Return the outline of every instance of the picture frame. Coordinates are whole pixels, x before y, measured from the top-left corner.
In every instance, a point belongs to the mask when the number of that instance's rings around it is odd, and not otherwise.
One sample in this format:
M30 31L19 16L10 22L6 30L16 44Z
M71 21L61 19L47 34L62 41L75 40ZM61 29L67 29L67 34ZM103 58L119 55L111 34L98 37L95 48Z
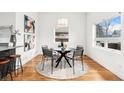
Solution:
M25 34L24 35L24 51L27 51L33 49L35 46L35 35Z
M29 33L35 33L35 20L30 17L26 15L24 15L24 32Z

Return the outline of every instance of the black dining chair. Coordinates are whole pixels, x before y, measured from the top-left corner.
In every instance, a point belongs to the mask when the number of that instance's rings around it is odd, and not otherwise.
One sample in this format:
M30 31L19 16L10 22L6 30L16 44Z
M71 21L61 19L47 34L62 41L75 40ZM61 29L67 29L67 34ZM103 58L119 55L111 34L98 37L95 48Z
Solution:
M42 59L47 60L47 57L44 52L44 49L48 49L48 46L47 45L44 45L40 48L42 48L42 52L43 54Z
M77 45L76 47L77 51L79 49L84 49L83 46L79 45Z
M56 58L57 57L53 55L53 49L49 49L45 48L43 50L43 54L47 59L48 61L50 58L51 62L51 74L53 74L53 66L54 60L58 59ZM45 60L44 59L43 64L42 70L44 70L44 64Z
M82 65L82 70L84 70L83 65L83 55L84 49L77 49L73 50L73 52L72 57L69 56L68 59L72 60L73 68L73 74L75 74L75 66L74 68L75 64L75 60L80 60Z

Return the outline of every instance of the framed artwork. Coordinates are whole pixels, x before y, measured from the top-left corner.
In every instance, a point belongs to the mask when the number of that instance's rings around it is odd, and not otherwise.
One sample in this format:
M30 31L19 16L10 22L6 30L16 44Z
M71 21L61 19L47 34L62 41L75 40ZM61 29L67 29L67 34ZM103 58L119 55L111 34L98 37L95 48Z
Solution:
M55 31L55 41L58 42L68 42L69 40L69 36L68 27L57 27Z
M33 35L28 34L24 34L24 51L27 51L33 49L35 46L35 36Z
M24 32L31 33L35 33L35 21L31 18L26 15L24 15Z

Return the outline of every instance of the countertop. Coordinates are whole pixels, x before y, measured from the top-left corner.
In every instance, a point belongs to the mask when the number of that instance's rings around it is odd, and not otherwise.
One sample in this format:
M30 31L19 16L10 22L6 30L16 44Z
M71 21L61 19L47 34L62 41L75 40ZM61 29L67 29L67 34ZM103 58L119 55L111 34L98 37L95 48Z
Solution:
M16 48L23 47L23 45L21 46L17 46L13 47L7 46L0 46L0 51L4 51Z

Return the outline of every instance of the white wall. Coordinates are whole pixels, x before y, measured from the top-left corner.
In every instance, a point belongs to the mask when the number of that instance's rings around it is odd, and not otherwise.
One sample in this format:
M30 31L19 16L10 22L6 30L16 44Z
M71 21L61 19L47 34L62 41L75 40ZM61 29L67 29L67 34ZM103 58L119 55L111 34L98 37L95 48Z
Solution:
M87 16L87 35L86 39L87 55L96 61L100 64L102 65L112 72L118 76L122 79L124 80L124 50L123 52L124 48L123 46L124 44L124 39L123 37L121 42L122 44L122 52L121 50L120 54L113 52L115 51L110 51L99 48L93 47L92 45L93 41L92 43L93 39L93 31L92 26L96 23L103 20L103 19L110 18L114 16L118 15L118 13L107 13L101 12L103 13L88 13ZM124 32L124 29L123 31L124 26L123 28L123 22L122 24L122 36ZM123 19L123 14L122 17Z
M16 13L12 12L0 12L0 26L9 26L13 25L13 30L15 27L15 19ZM3 37L0 37L0 43L9 43L10 36L9 38L8 34L9 35L12 33L10 32L6 32L6 31L9 31L7 30L5 31L4 35L5 34L7 33L8 35ZM4 32L2 29L0 32L3 33ZM1 31L2 31L3 32L1 32Z
M0 12L0 26L10 25L14 25L15 27L15 19L16 13L14 12Z
M15 17L16 21L16 24L15 22L16 26L16 29L20 29L19 30L21 33L20 37L19 35L15 35L17 36L17 45L16 43L17 47L19 45L24 45L24 15L26 15L34 19L35 21L35 34L36 38L35 41L36 39L35 43L36 41L35 48L34 49L24 52L24 47L18 48L16 49L16 53L19 54L21 54L22 58L22 60L23 64L27 62L33 58L35 55L36 57L36 53L37 54L39 50L38 51L38 46L39 34L38 36L39 32L38 19L38 13L34 12L36 13L32 12L27 12L29 13L25 12L26 13L21 12L17 12L16 15L16 19Z
M75 46L80 44L84 46L85 49L85 18L86 20L85 15L85 13L60 13L62 12L58 13L54 12L52 13L40 13L39 18L40 18L39 22L40 20L40 38L39 43L40 41L41 46L44 45L48 45L50 47L57 47L58 43L55 43L55 38L54 34L55 36L54 30L56 26L57 22L58 19L61 18L67 18L69 23L69 43L66 44L70 47L75 47Z

